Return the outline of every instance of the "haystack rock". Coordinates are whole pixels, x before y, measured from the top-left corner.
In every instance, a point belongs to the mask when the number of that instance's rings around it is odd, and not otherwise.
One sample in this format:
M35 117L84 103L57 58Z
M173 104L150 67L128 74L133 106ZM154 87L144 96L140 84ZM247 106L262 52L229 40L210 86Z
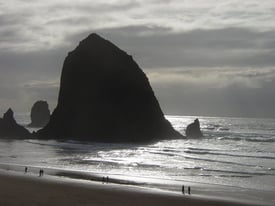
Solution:
M162 139L183 137L178 132L173 129L171 125L165 118L157 100L146 76L131 56L126 53L110 42L95 34L91 34L86 39L82 40L75 50L69 53L64 62L62 71L60 89L59 93L58 104L50 118L49 123L36 134L40 137L51 138L63 138L84 139L92 141L109 142L132 142L149 141Z
M27 129L26 129L22 126L17 124L14 118L14 114L12 110L11 109L7 109L9 110L5 113L4 112L3 118L0 118L0 137L3 138L27 138L31 136L31 135Z
M203 135L200 129L200 123L198 119L195 119L193 123L189 124L186 129L186 134L187 138L198 138L203 137Z
M50 112L48 104L46 101L36 101L32 107L31 112L31 123L27 126L32 127L43 127L49 122L50 116Z

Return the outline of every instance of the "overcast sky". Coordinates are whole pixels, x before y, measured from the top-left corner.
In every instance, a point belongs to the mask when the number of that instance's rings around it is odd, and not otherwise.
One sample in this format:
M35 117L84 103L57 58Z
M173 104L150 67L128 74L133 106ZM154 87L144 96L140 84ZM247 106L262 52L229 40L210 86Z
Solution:
M82 39L91 33L96 32L114 43L133 57L148 76L152 86L165 114L182 115L238 116L251 117L275 117L275 0L247 0L243 1L235 0L126 0L80 0L76 1L62 0L11 0L0 2L0 112L2 113L10 107L16 112L29 112L33 103L38 99L48 100L52 111L55 107L59 88L59 80L63 62L68 52L74 49Z

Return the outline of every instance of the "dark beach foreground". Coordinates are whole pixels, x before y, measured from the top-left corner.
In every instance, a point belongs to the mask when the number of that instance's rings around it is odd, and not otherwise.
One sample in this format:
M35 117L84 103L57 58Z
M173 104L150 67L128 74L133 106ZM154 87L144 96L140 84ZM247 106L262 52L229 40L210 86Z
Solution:
M5 171L0 173L0 180L1 184L0 189L0 205L10 206L19 205L25 205L32 206L37 205L44 206L56 205L60 206L64 205L68 206L87 205L95 205L99 206L104 205L120 206L127 205L135 206L140 205L144 206L149 205L156 205L160 206L169 205L177 206L177 205L200 206L214 205L217 206L243 206L248 205L252 206L254 204L232 200L232 201L213 198L204 198L190 195L183 195L178 193L146 188L114 184L103 184L99 182L95 182L79 180L73 180L65 178L52 177L46 176L42 177L26 174L19 174Z

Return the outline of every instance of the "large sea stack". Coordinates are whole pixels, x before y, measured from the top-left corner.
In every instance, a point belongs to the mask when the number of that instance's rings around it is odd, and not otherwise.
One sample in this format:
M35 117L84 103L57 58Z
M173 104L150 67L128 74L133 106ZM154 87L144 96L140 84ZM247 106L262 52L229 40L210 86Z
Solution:
M31 114L31 123L27 126L32 127L43 127L49 122L50 116L50 112L49 107L47 102L45 101L40 100L40 101L35 102L33 106L32 105Z
M131 56L126 53L110 42L95 34L91 34L86 39L82 40L75 50L69 53L64 62L62 71L60 89L59 93L58 104L50 118L49 123L41 130L36 134L40 137L51 138L63 138L84 139L92 141L109 142L137 142L182 137L179 133L173 129L171 125L165 118L157 100L146 76Z

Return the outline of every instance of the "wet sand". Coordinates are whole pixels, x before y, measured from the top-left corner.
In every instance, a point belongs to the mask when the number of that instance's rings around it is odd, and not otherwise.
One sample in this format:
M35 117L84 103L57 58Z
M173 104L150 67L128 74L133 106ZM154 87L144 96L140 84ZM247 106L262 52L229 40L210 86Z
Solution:
M52 177L48 176L40 177L28 174L18 174L11 172L0 172L0 205L11 206L20 205L33 206L37 205L42 206L57 206L72 206L84 205L95 206L122 206L126 205L135 206L147 206L151 205L166 206L171 205L175 206L179 205L198 206L205 206L209 205L222 206L238 206L253 205L250 203L246 203L238 201L220 200L222 199L196 197L191 195L183 195L179 192L177 193L154 189L123 185L115 184L103 184L99 182L76 180L72 180L68 178Z

